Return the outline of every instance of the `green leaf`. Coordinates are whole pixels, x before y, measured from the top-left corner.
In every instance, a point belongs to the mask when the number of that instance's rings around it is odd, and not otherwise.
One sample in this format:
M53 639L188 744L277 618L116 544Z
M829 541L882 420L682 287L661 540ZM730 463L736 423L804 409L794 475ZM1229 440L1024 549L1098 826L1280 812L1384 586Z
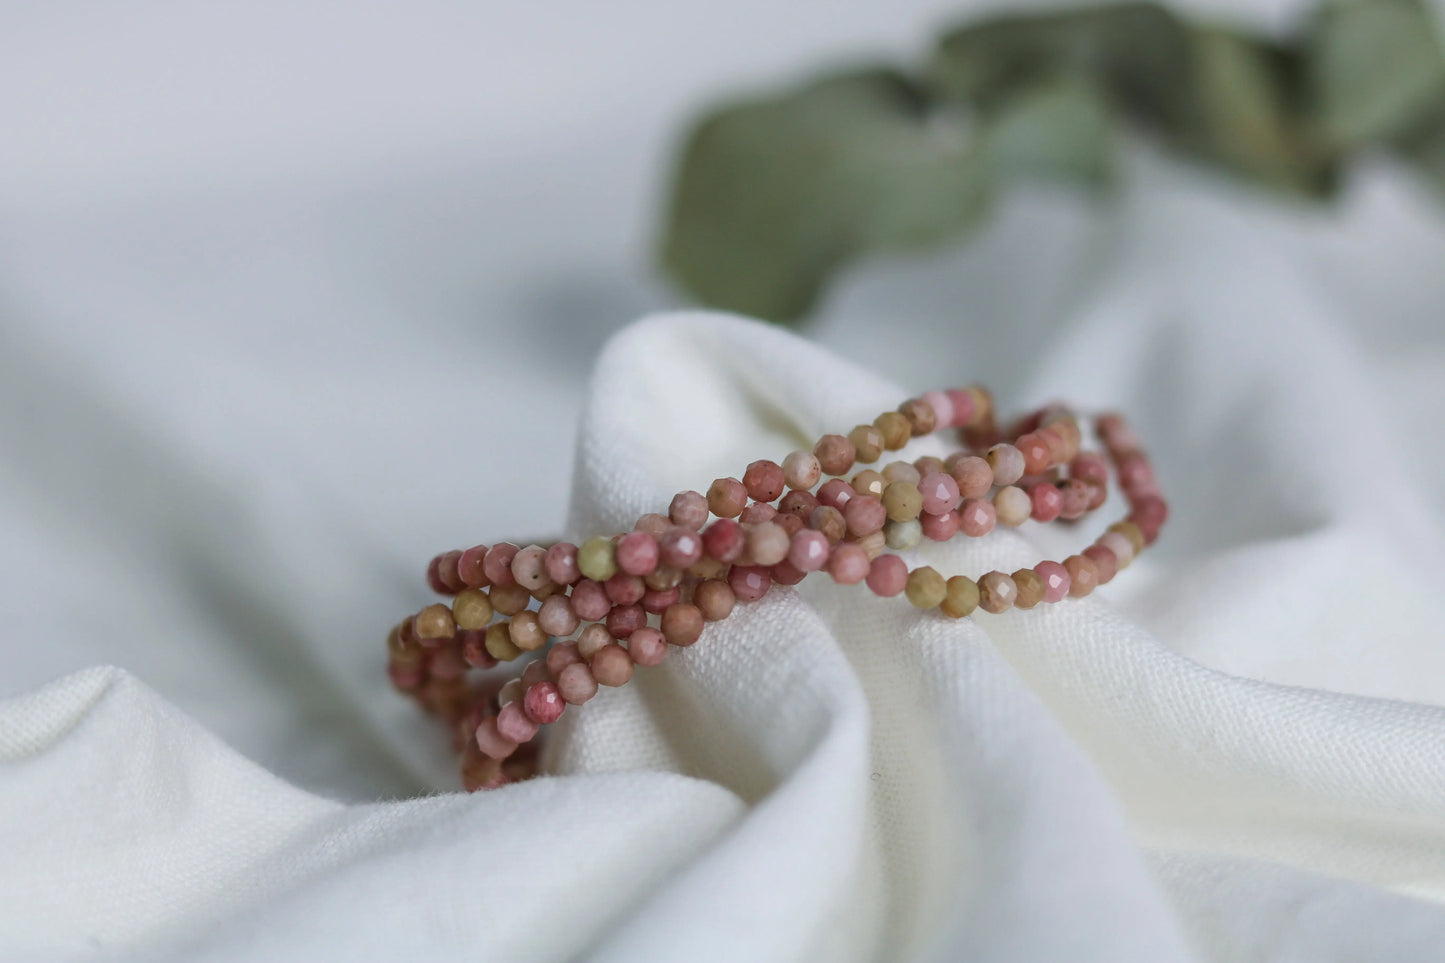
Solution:
M665 266L700 299L713 305L776 320L795 320L811 306L831 272L864 252L895 251L925 246L959 233L980 219L989 197L988 170L962 130L934 116L917 89L899 74L875 70L834 77L777 98L751 101L722 110L702 122L687 141L673 193L662 251Z
M1108 107L1095 85L1077 77L1058 77L1039 82L999 106L981 127L981 140L997 185L1020 176L1071 182L1086 187L1102 187L1113 181L1112 127Z
M1332 139L1344 147L1404 134L1445 100L1445 58L1433 19L1419 0L1342 0L1325 4L1309 26L1303 41L1316 120Z

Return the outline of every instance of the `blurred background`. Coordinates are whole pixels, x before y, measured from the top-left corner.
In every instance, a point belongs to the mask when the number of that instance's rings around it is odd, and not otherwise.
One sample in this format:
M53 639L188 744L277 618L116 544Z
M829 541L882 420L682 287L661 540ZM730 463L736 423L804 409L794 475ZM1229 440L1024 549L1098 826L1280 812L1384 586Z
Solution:
M352 799L452 785L445 751L385 688L379 654L387 620L422 601L421 566L439 548L556 532L565 521L575 424L593 359L609 334L650 310L693 302L657 265L668 199L685 133L717 101L781 89L842 63L920 61L944 29L1004 6L939 0L880 3L299 3L0 4L0 612L11 638L0 655L0 696L10 696L95 662L121 664L257 761L305 787ZM840 275L801 322L806 333L912 389L987 377L1006 405L1045 400L1057 382L1034 365L1041 344L1067 339L1129 277L1150 283L1145 252L1160 252L1163 274L1236 301L1278 299L1259 251L1276 251L1374 373L1406 443L1399 469L1437 495L1445 465L1431 393L1440 359L1445 234L1434 189L1383 150L1363 150L1328 204L1280 194L1181 162L1143 139L1122 145L1117 187L1107 197L1052 182L1011 188L969 240L867 259ZM1266 37L1286 35L1312 7L1302 3L1237 1L1178 5ZM1110 387L1079 376L1088 402L1111 403ZM1217 317L1221 339L1255 317ZM1198 467L1177 461L1162 470L1181 481ZM1220 252L1240 251L1237 274Z

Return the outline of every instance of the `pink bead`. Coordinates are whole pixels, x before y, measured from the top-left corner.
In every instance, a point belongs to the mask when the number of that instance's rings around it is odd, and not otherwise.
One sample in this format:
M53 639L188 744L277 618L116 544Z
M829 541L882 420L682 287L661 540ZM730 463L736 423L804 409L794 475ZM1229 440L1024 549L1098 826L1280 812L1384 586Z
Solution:
M640 602L646 590L645 582L638 576L618 573L607 580L603 585L609 600L618 605L630 605Z
M676 568L685 569L699 561L703 553L703 542L698 532L681 526L675 526L663 534L659 540L662 559L668 564Z
M516 740L505 737L499 732L498 717L492 716L484 719L477 726L474 737L480 751L488 757L499 760L508 758L516 751L518 744Z
M573 612L569 598L559 594L548 597L543 601L538 611L538 625L548 635L554 637L568 636L577 629L579 622L577 615Z
M833 478L823 483L818 489L817 496L819 503L841 510L856 494L851 484L840 478Z
M907 564L899 556L891 554L882 554L872 561L866 580L868 587L880 597L893 597L903 592L906 586L908 575Z
M606 617L606 626L608 630L616 639L627 639L633 632L646 625L647 613L639 604L615 605Z
M1012 485L1024 475L1025 460L1021 451L1012 444L1000 443L989 449L986 459L989 463L992 470L994 484L1001 486Z
M940 390L933 390L924 393L920 398L932 408L935 414L937 426L941 428L954 425L955 412L954 405L945 392Z
M775 507L765 502L752 502L740 514L737 520L741 523L750 525L770 521L778 514Z
M1102 456L1093 452L1081 452L1072 459L1069 466L1069 476L1100 485L1107 485L1109 478L1109 471L1108 464Z
M564 701L570 704L579 705L589 701L597 692L598 684L587 664L579 662L565 667L558 675L557 684Z
M438 560L437 575L447 594L456 594L466 587L460 577L458 567L462 553L458 551L449 551L440 556Z
M621 536L616 545L616 558L618 566L624 573L636 576L646 576L656 570L660 557L660 548L657 539L645 532L634 531Z
M1080 518L1087 514L1089 505L1093 495L1094 487L1079 479L1070 478L1065 480L1060 487L1062 502L1060 516L1067 520L1071 520Z
M742 481L750 497L757 501L768 502L776 500L782 493L785 486L784 470L777 463L767 460L759 460L750 464L745 471Z
M1135 499L1132 503L1129 519L1139 527L1144 537L1146 545L1154 543L1168 516L1167 503L1160 497L1151 495Z
M426 577L429 588L437 594L450 594L446 584L441 578L440 567L442 556L438 555L430 560L427 568Z
M484 588L490 583L485 573L484 563L487 546L482 545L470 548L464 551L459 558L457 564L457 570L460 581L468 587Z
M496 729L501 738L520 744L530 741L538 733L539 725L528 717L521 702L517 701L503 706L496 717Z
M521 549L514 555L511 567L512 574L517 584L530 591L541 589L551 583L545 572L546 550L537 545L530 545Z
M751 602L762 598L768 591L771 581L768 571L762 567L734 565L728 573L728 582L738 601Z
M512 543L500 543L493 546L485 553L483 566L486 576L493 585L502 586L510 586L516 584L512 571L512 563L520 548Z
M973 419L975 412L974 396L964 389L947 389L945 394L953 406L953 415L952 426L961 427L970 423Z
M644 595L641 601L642 609L651 614L660 614L673 604L679 601L681 597L681 589L677 586L664 590L648 590Z
M753 564L764 566L774 565L787 558L791 543L788 533L779 525L774 522L766 522L749 528L746 532L746 554Z
M573 588L570 598L574 613L582 620L596 622L604 618L610 610L612 603L602 584L590 579L581 579Z
M789 561L785 560L769 567L769 574L773 584L788 586L799 584L805 579L808 573L798 568Z
M1098 583L1102 585L1112 580L1118 571L1118 559L1110 549L1096 543L1085 549L1081 554L1094 561L1098 571Z
M1132 543L1123 535L1115 531L1110 531L1100 536L1097 540L1098 544L1108 549L1116 556L1119 568L1126 567L1132 560L1134 556Z
M811 572L821 570L827 562L830 552L830 545L826 536L817 531L806 529L796 533L792 538L787 558L790 563L801 572Z
M960 527L964 534L970 537L979 537L987 534L994 529L996 522L996 512L991 502L983 499L969 499L964 502L960 510Z
M849 533L855 536L865 536L882 529L887 520L887 511L880 498L870 495L855 497L847 503L843 510L844 517Z
M695 491L685 491L677 494L670 503L669 514L670 519L674 524L697 531L706 523L709 515L707 500L703 495Z
M575 642L559 642L549 649L545 659L545 664L550 675L555 678L569 665L583 661L577 646Z
M955 510L942 514L931 514L925 513L920 515L919 522L924 536L932 541L945 542L953 538L959 530L960 518L959 512Z
M634 531L643 532L656 538L671 527L673 523L668 516L657 513L647 513L640 517L634 527Z
M931 472L920 479L918 487L922 497L923 511L930 514L941 515L952 510L959 505L960 493L957 482L948 474L941 472Z
M1058 562L1049 560L1041 562L1033 568L1042 581L1044 589L1043 600L1050 603L1057 602L1068 596L1071 580L1066 568Z
M559 542L549 547L546 556L546 571L549 578L558 585L573 585L581 576L577 561L578 549L576 545L569 542Z
M866 551L855 543L845 542L834 546L828 565L828 570L833 579L840 584L856 584L865 580L870 573L871 565Z
M472 668L483 669L493 668L498 661L486 651L485 644L486 630L466 630L458 633L458 637L461 642L461 650L464 661Z
M709 525L702 533L703 546L707 556L721 562L730 563L736 560L741 554L745 545L745 535L740 523L731 519L718 519Z
M668 645L662 631L645 625L632 633L628 640L627 649L636 664L644 666L657 666L666 658Z
M984 498L993 486L993 476L992 469L986 460L975 455L950 458L948 465L949 472L957 484L962 498Z
M778 506L779 515L788 514L795 515L801 520L806 521L819 504L817 497L810 492L802 490L793 490L784 495Z
M1051 483L1044 482L1033 485L1028 491L1032 506L1031 517L1035 520L1041 522L1049 522L1059 517L1063 506L1063 496L1057 486Z
M534 684L528 688L522 702L524 712L528 719L540 725L545 725L556 721L562 715L566 705L557 686L552 681L542 681Z
M1154 478L1153 471L1147 459L1141 453L1129 453L1120 457L1117 466L1120 487L1127 493L1131 494L1153 484Z

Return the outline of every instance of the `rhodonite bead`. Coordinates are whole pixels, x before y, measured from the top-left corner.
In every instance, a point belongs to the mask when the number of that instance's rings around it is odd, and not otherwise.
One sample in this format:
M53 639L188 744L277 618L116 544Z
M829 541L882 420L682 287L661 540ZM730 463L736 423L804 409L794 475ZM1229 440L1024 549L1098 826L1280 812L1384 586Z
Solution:
M877 417L874 422L874 426L880 433L883 439L885 451L895 451L905 447L912 437L912 431L908 418L898 412L885 412Z
M1038 474L1046 470L1051 464L1049 448L1045 441L1035 433L1028 433L1016 439L1015 446L1022 454L1024 459L1024 473L1028 475Z
M1081 554L1094 561L1098 575L1098 584L1102 585L1110 582L1117 573L1119 567L1117 559L1113 552L1107 548L1096 543L1084 549Z
M910 481L903 480L890 483L884 490L882 501L888 521L908 521L916 519L923 509L924 500L917 485Z
M563 699L569 704L580 705L590 700L597 693L598 685L589 666L583 662L564 667L557 677L557 685Z
M693 603L697 606L705 621L718 621L724 619L730 615L736 601L736 596L727 582L717 579L709 579L698 583L693 595Z
M923 609L934 608L944 601L947 592L945 579L934 568L923 566L910 572L905 583L905 593L910 601L915 607Z
M987 534L994 529L996 522L996 512L992 503L983 499L966 499L960 509L960 528L968 537L979 537Z
M812 512L820 503L818 498L810 492L803 490L793 490L784 495L778 505L778 515L789 515L794 516L805 522L810 517Z
M545 567L546 550L537 545L530 545L519 550L513 558L511 568L513 577L517 584L531 592L539 591L550 584L550 580L546 574Z
M538 620L540 628L549 636L558 637L571 635L579 626L579 620L572 608L568 597L561 595L554 595L544 601L538 611Z
M525 743L535 737L539 728L538 724L527 717L521 700L505 704L495 717L499 735L504 739L519 743Z
M1114 522L1107 531L1120 534L1127 539L1133 550L1133 556L1137 557L1143 550L1145 545L1142 533L1134 523L1127 521Z
M646 624L647 614L640 604L615 605L608 614L606 621L607 630L616 638L625 640L634 632Z
M986 459L990 466L994 483L998 485L1011 485L1023 477L1025 469L1025 456L1014 444L1000 443L990 448L986 454Z
M884 531L886 547L899 551L908 550L916 547L923 540L922 527L918 520L913 519L905 521L891 521L885 525Z
M646 592L645 581L640 577L619 572L602 584L611 603L619 605L628 605L638 603Z
M968 616L978 607L980 595L979 588L975 581L965 576L953 576L947 580L944 600L939 605L940 611L945 615L952 618L960 618Z
M925 513L920 516L919 521L922 534L932 541L944 542L953 538L959 530L960 522L960 513L955 510L939 515Z
M826 563L830 553L830 544L828 538L820 532L806 529L798 532L792 536L786 559L801 572L810 572L820 570Z
M883 525L887 520L887 511L882 501L872 496L864 496L860 495L848 502L843 511L848 533L856 537L862 537L881 530Z
M741 481L729 477L716 479L709 488L707 495L708 507L712 514L722 518L734 518L741 513L747 504L748 496L746 488Z
M1072 520L1080 518L1087 514L1094 489L1089 483L1073 478L1069 478L1064 481L1060 487L1062 502L1060 517L1066 520Z
M1093 452L1081 452L1073 457L1069 463L1069 473L1071 477L1099 485L1107 485L1110 473L1107 463L1103 457Z
M1013 606L1018 595L1018 589L1011 577L1002 572L992 571L981 577L978 581L980 597L979 605L984 611L996 614L1006 611Z
M645 625L633 632L627 641L627 649L635 664L647 667L652 667L661 664L666 657L668 644L661 631Z
M1070 594L1071 578L1065 566L1055 561L1049 560L1038 563L1033 569L1042 582L1042 601L1050 603L1058 602Z
M559 642L549 649L545 658L545 665L549 674L554 678L558 677L568 665L584 661L576 642Z
M944 392L953 406L953 427L963 427L972 424L978 413L974 395L965 389L948 389Z
M577 639L578 652L584 659L590 661L596 652L615 641L612 635L603 624L593 623L583 628Z
M445 590L446 594L452 594L461 590L465 585L460 576L459 569L460 558L462 553L454 550L444 553L439 557L437 571L438 577Z
M936 414L932 406L921 399L910 399L899 406L899 411L907 418L912 436L919 437L929 434L934 431L937 426Z
M457 562L457 573L460 580L465 586L473 588L484 588L491 584L485 573L484 563L487 546L479 545L463 551Z
M452 604L452 612L456 627L465 630L484 629L491 621L494 610L490 599L485 592L474 588L466 588L456 596Z
M1044 588L1043 581L1033 569L1023 568L1012 573L1011 578L1016 586L1017 592L1014 602L1016 608L1025 610L1033 608L1044 599Z
M435 603L424 608L413 618L413 635L425 644L451 638L455 635L457 626L451 610L443 603Z
M1111 530L1100 536L1097 540L1097 544L1109 550L1116 558L1117 568L1121 570L1127 567L1132 561L1135 554L1132 544L1123 534Z
M488 549L484 556L483 565L485 575L492 584L498 586L507 586L516 584L512 571L512 562L519 550L519 546L509 543L499 543Z
M850 483L844 479L834 478L823 483L819 488L816 496L819 504L837 509L841 509L845 504L855 496L856 492Z
M803 519L795 515L778 513L771 522L781 528L789 538L805 527Z
M514 583L510 585L493 585L489 593L492 604L496 612L509 616L514 615L524 610L529 606L531 599L530 593L524 588Z
M1096 564L1093 560L1083 555L1070 555L1063 563L1070 579L1070 586L1069 593L1071 597L1083 597L1089 595L1098 584L1098 572Z
M505 737L499 732L497 717L492 716L484 719L477 727L474 738L479 750L488 757L497 760L505 759L515 752L518 746L516 741Z
M645 576L655 570L660 560L660 550L657 540L653 535L638 530L622 535L617 542L615 551L616 563L623 573L634 576Z
M830 544L835 544L845 537L847 530L846 521L841 511L836 508L824 505L814 510L809 519L809 528L820 532L827 538Z
M459 639L462 644L461 650L464 661L473 668L480 669L488 669L494 667L498 661L486 651L485 645L486 631L482 629L459 632Z
M428 585L432 591L438 594L450 594L448 586L442 579L440 570L442 555L437 555L430 560L426 573L426 577Z
M1151 545L1157 539L1159 532L1168 516L1167 504L1161 497L1151 495L1139 498L1133 502L1128 520L1136 526L1143 536L1145 545Z
M668 517L672 523L695 531L701 528L708 519L709 511L707 499L700 493L690 490L677 493L670 503Z
M705 620L700 608L693 604L679 603L668 608L663 614L661 620L661 632L668 643L681 647L691 646L699 638L703 630Z
M649 589L644 595L640 603L644 610L650 614L661 614L669 606L681 600L681 590L679 586L675 586L669 589L661 590Z
M752 527L746 531L746 542L745 555L755 565L770 566L776 564L786 558L790 547L790 538L782 527L773 522L767 522Z
M899 556L891 554L881 554L871 562L866 580L868 588L879 596L891 598L903 592L906 587L909 573L905 562Z
M840 584L857 584L866 578L871 569L870 560L865 549L854 543L842 542L835 546L830 556L827 568L833 579Z
M835 434L827 434L822 436L814 448L813 455L823 474L834 476L843 475L852 468L856 459L856 448L846 436Z
M918 487L922 501L921 505L922 511L932 514L943 514L952 510L960 505L960 490L955 478L941 471L933 471L923 476Z
M782 467L785 483L791 490L809 490L817 483L822 473L820 459L811 452L798 450L790 453L783 460Z
M702 537L704 549L707 556L722 562L730 563L741 557L745 544L745 536L742 526L735 520L724 518L712 522L703 532Z
M570 597L573 610L580 619L590 622L595 622L605 617L612 604L603 585L595 580L584 578L574 586Z
M547 549L545 565L548 577L557 584L570 586L576 583L581 576L577 561L578 547L570 542L558 542Z
M943 459L932 455L923 455L914 460L913 464L920 476L920 486L921 479L931 473L947 473Z
M897 482L905 482L917 486L921 479L921 473L912 463L901 460L896 460L887 464L882 471L885 484L885 491L887 485Z
M629 680L633 673L633 659L625 649L615 643L606 646L596 652L590 661L589 666L594 677L598 683L611 687L621 686Z
M1048 482L1041 482L1031 486L1028 491L1031 502L1031 515L1034 520L1042 522L1050 522L1059 517L1063 507L1063 496L1057 486Z
M1009 527L1015 527L1024 523L1031 516L1033 505L1030 496L1019 487L1009 485L996 490L993 500L997 523Z
M550 724L561 717L566 705L556 684L550 681L542 681L533 684L527 690L522 702L524 712L528 719L540 725Z
M586 540L579 548L578 563L581 574L598 582L604 582L616 574L617 566L615 554L616 546L610 539L600 536L596 536Z
M851 485L856 495L880 497L885 489L888 481L881 472L871 469L866 469L855 474L851 480ZM843 505L836 506L841 509Z
M778 498L784 489L785 481L782 467L769 460L759 460L751 463L747 468L742 480L749 496L757 502L771 502Z
M772 581L766 568L756 566L734 565L728 574L728 584L738 601L747 602L756 601L765 595Z
M921 400L928 404L933 410L937 427L948 427L954 424L955 409L953 403L945 392L940 390L934 390L923 393Z
M884 440L880 431L872 425L858 425L848 433L848 439L854 446L856 463L867 464L873 463L881 457L884 450Z
M698 532L676 525L663 534L659 540L662 560L668 564L684 570L699 560L703 553L703 542Z
M768 570L773 584L783 586L791 586L801 583L808 574L798 569L786 560L770 566Z
M993 485L993 476L992 469L986 460L976 455L955 455L946 460L945 466L957 484L962 498L981 498L987 496Z
M776 507L766 502L753 502L747 506L739 516L738 521L745 525L752 525L772 520L777 514Z

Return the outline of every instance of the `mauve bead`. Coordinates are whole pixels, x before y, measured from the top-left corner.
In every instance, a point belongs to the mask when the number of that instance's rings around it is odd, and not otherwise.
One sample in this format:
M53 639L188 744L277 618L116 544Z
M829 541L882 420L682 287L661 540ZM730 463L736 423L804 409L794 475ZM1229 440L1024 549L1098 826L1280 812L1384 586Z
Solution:
M1042 578L1033 570L1025 568L1016 571L1010 575L1018 591L1013 605L1019 609L1031 609L1043 600L1044 587Z
M926 391L920 398L934 410L936 422L939 427L946 427L954 425L955 410L952 402L944 391L938 390Z
M503 706L496 717L497 731L502 738L521 744L530 741L537 734L539 727L537 723L528 717L521 701L515 701Z
M516 584L512 571L512 561L520 550L518 546L510 543L500 543L489 548L485 554L483 564L485 575L493 585L507 586Z
M747 506L747 490L741 481L731 477L717 478L709 488L707 495L708 507L712 514L722 518L734 518Z
M865 580L872 568L866 550L854 543L843 542L834 547L829 560L827 568L834 581L843 584L856 584Z
M528 608L531 600L531 595L526 589L516 584L503 586L499 585L493 585L489 592L492 605L497 612L509 616L514 615Z
M1069 473L1071 477L1080 479L1099 485L1107 485L1109 477L1109 469L1106 460L1098 454L1093 452L1083 452L1076 455L1069 463Z
M1119 567L1117 558L1111 550L1096 543L1084 549L1081 554L1095 562L1098 575L1098 584L1103 585L1111 581L1117 573Z
M866 469L855 474L850 481L850 486L856 495L869 495L880 498L886 488L888 481L881 472L871 469Z
M993 480L996 485L1011 485L1024 476L1025 460L1023 453L1015 446L1007 443L1000 443L990 448L986 454L986 459L992 471Z
M820 532L811 530L802 530L793 535L787 554L788 561L801 572L818 571L824 567L830 553L830 544L828 538Z
M868 464L876 461L882 454L884 450L884 444L882 435L877 428L871 425L858 425L848 433L848 440L854 445L856 463Z
M953 407L953 426L962 427L971 423L977 413L975 399L971 392L964 389L949 389L944 392Z
M1043 589L1043 601L1050 603L1058 602L1070 594L1071 578L1065 566L1056 561L1046 560L1034 566L1034 571L1041 578Z
M502 735L498 729L497 717L493 716L484 719L477 727L474 739L480 751L490 758L498 760L505 759L517 750L518 743Z
M741 555L745 544L744 530L738 522L728 517L713 522L702 532L702 540L705 553L709 557L725 563L733 562Z
M837 543L847 534L846 522L841 511L833 507L824 505L814 510L809 519L809 527L823 534L831 544Z
M486 630L478 629L460 633L459 638L462 646L461 650L464 661L473 668L486 669L494 667L498 661L485 649Z
M879 597L893 597L904 591L908 578L908 568L903 559L894 554L882 554L871 562L865 584Z
M426 572L426 580L430 589L437 594L449 594L447 586L441 579L440 568L442 556L438 554L429 561Z
M531 592L538 591L551 583L546 574L545 567L546 550L539 545L530 545L519 550L513 558L511 569L516 583Z
M957 484L962 498L981 498L987 495L993 485L993 474L992 469L986 460L976 455L950 456L946 464L947 469Z
M772 520L778 513L774 506L765 502L754 502L749 504L739 516L738 521L745 525L752 525Z
M777 506L779 516L785 515L794 516L804 521L809 518L813 510L820 504L818 498L810 492L802 490L793 490L784 495Z
M981 499L969 499L964 501L959 511L960 519L960 527L964 534L970 537L979 537L987 534L994 529L996 522L996 512L991 502Z
M922 437L934 431L938 424L933 408L921 399L909 399L899 406L899 410L909 421L910 429L913 437Z
M1108 531L1096 540L1098 544L1113 553L1117 562L1117 568L1121 570L1127 567L1133 561L1134 551L1131 542L1123 535L1115 531Z
M568 596L555 595L546 599L541 605L538 611L539 626L550 636L558 637L571 635L578 628L579 620L572 608Z
M1071 478L1065 480L1060 487L1062 499L1062 505L1060 515L1064 520L1072 520L1080 518L1087 514L1090 502L1093 496L1093 486L1079 479Z
M624 639L647 623L647 614L639 604L615 605L606 617L606 626L608 630L615 638Z
M998 571L988 572L978 580L980 596L979 605L984 611L996 614L1006 611L1013 606L1018 594L1017 586L1009 575Z
M922 496L922 511L930 514L941 515L956 508L960 501L960 489L955 479L944 472L930 472L922 478L919 484L919 490Z
M819 487L816 498L819 504L833 508L840 509L857 494L851 484L843 479L835 478L825 482Z
M1063 464L1069 459L1068 445L1063 435L1053 428L1046 427L1038 429L1035 433L1045 444L1049 450L1050 464Z
M460 678L468 668L462 657L459 646L452 644L437 649L431 654L427 664L427 673L430 678L449 681Z
M545 658L545 666L552 677L556 679L568 665L583 661L577 643L568 641L556 643L548 651Z
M1150 546L1156 540L1160 531L1168 516L1167 503L1160 497L1151 495L1138 498L1132 502L1130 515L1127 520L1135 524L1143 535L1145 544Z
M679 601L681 597L681 590L678 585L666 590L655 590L649 589L644 595L640 603L645 611L651 614L659 614L666 610L669 606Z
M592 674L598 683L612 687L621 686L631 678L633 671L633 660L627 651L618 645L613 644L604 647L594 654L589 664Z
M437 574L441 583L445 588L447 594L456 593L466 586L459 574L459 564L462 553L458 550L453 550L442 554L439 558Z
M668 515L657 513L647 513L640 517L634 527L634 531L642 532L657 538L674 524Z
M1016 486L1010 485L998 489L995 493L993 500L998 524L1010 527L1015 527L1022 524L1030 517L1033 505L1030 496L1022 489Z
M617 564L623 573L635 576L646 576L655 570L660 560L660 550L656 537L645 532L634 531L621 536L617 542L616 553Z
M804 521L801 517L790 514L778 513L770 524L776 524L790 538L799 531L806 527Z
M527 690L522 702L525 715L532 721L540 725L550 724L560 718L566 706L557 686L552 681L541 681L530 686Z
M597 693L598 685L589 666L584 663L578 663L566 666L558 675L557 684L559 691L566 702L575 705L583 704L591 699Z
M774 462L765 459L752 462L747 468L742 480L750 497L759 502L770 502L778 498L784 489L785 481L782 468Z
M580 619L590 622L596 622L605 617L612 604L602 584L591 579L582 579L574 586L570 597L573 610Z
M662 559L668 564L684 570L699 560L703 553L703 541L698 532L676 525L663 534L659 540Z
M486 575L484 565L485 557L488 546L480 545L468 549L462 552L457 562L457 573L460 580L465 586L475 588L486 588L491 582Z
M847 503L843 511L845 521L849 533L855 536L864 536L879 531L887 520L887 512L881 500L872 496L858 496Z
M728 583L738 601L751 602L762 598L767 592L772 581L766 567L736 565L728 572Z
M638 629L628 638L627 649L635 664L647 667L660 665L666 657L668 644L661 631L648 625Z
M693 601L706 621L718 621L730 615L736 601L736 596L727 582L717 579L709 579L699 583L694 591Z
M1031 486L1028 491L1031 503L1031 516L1034 520L1042 522L1050 522L1059 517L1063 506L1063 496L1057 486L1051 483L1043 482Z
M618 573L602 584L610 601L619 605L631 605L639 602L646 591L645 582L638 576Z
M770 578L773 585L790 586L797 585L805 579L808 573L799 570L789 562L785 560L773 565L768 568Z
M772 522L766 522L752 527L746 531L746 555L754 565L770 566L776 564L786 558L790 547L790 538L783 528Z
M817 483L822 473L819 459L812 452L797 450L786 455L781 465L786 486L795 490L809 490Z
M1081 597L1089 595L1098 584L1098 571L1095 561L1083 555L1072 555L1064 560L1063 565L1066 570L1070 580L1069 596L1074 597Z
M581 575L577 560L578 550L577 546L569 542L558 542L547 549L545 564L548 577L557 584L569 586L577 582Z
M677 493L669 504L669 518L673 523L696 531L706 523L709 514L708 501L702 494L689 490Z
M1037 474L1047 469L1051 464L1050 450L1044 440L1035 433L1028 433L1016 439L1015 446L1022 454L1024 459L1024 473L1030 475Z
M926 513L920 516L919 523L923 536L933 541L945 542L953 538L959 530L960 516L957 510L937 515Z
M594 654L602 648L614 642L614 638L604 625L600 623L594 623L585 627L579 634L577 641L578 652L585 660L590 660Z
M703 630L704 620L702 612L695 604L679 603L668 608L662 615L660 622L662 634L668 643L681 647L689 646L698 640Z
M854 544L864 550L865 555L870 562L882 554L886 546L886 540L882 531L876 531L858 539Z
M835 434L825 434L819 439L813 451L822 473L833 476L843 475L853 467L856 459L856 450L854 445L846 436Z

